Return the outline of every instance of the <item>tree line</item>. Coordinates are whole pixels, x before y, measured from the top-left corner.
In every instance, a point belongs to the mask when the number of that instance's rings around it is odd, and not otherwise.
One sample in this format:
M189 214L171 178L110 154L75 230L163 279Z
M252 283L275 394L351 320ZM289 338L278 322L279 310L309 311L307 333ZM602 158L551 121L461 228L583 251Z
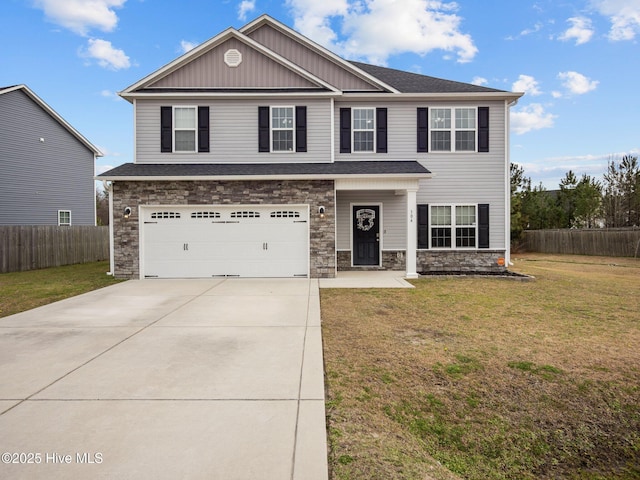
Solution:
M524 230L567 228L611 228L640 226L640 169L637 156L625 155L621 160L609 159L607 171L601 181L584 173L579 179L571 169L561 181L558 190L547 190L541 184L532 187L530 176L526 177L523 167L511 163L511 237L513 242L521 239Z

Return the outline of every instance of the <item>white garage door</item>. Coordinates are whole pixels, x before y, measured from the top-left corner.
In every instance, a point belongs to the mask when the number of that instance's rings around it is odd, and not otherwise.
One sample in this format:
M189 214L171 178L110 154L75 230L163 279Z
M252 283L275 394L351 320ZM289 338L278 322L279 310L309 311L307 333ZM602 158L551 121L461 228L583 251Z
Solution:
M277 205L268 207L262 206L146 206L141 209L141 276L148 278L209 278L217 276L260 277L308 277L309 244L308 206Z

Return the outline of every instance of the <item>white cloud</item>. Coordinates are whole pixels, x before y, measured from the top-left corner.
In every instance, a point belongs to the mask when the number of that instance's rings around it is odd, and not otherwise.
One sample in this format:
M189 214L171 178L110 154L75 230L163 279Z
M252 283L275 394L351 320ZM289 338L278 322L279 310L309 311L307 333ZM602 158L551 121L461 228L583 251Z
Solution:
M110 90L105 90L100 91L100 94L102 97L117 101L121 100L121 96L120 98L117 93Z
M131 65L129 58L124 52L125 51L113 47L110 41L99 39L89 39L87 49L81 52L81 55L87 58L96 60L101 67L113 70L117 70L129 68Z
M554 120L557 116L547 112L541 104L534 103L529 105L524 106L512 111L510 116L511 120L511 128L513 132L519 135L535 130L552 127L554 124Z
M457 62L463 63L471 61L478 51L470 35L462 33L460 29L462 20L456 13L458 7L457 3L434 0L328 0L324 1L310 0L287 0L295 19L294 26L298 31L324 46L349 58L363 58L372 63L385 64L389 56L405 52L411 52L424 55L436 50L457 54ZM335 24L341 22L340 30ZM338 33L342 38L338 40Z
M591 20L585 17L572 17L567 20L567 22L571 23L571 27L564 32L559 38L560 40L569 41L575 38L576 45L580 45L586 43L590 40L594 33Z
M85 36L91 28L96 28L107 32L111 31L116 27L118 20L114 8L118 8L123 6L126 0L35 0L36 7L42 9L49 20L78 34Z
M610 40L614 41L633 40L640 31L640 0L592 0L591 3L600 14L609 18L611 22L611 28L608 36Z
M477 76L472 79L471 84L481 86L488 84L488 80L486 78Z
M188 52L197 46L198 46L198 43L191 42L186 40L181 40L180 45L179 51L183 53L187 53Z
M562 72L558 74L558 78L562 80L563 85L571 94L582 95L596 89L599 82L597 81L593 81L587 77L579 73L572 71Z
M245 21L247 17L247 14L255 10L255 0L242 0L238 8L238 17L240 20Z
M542 93L538 87L538 83L533 76L525 75L521 74L516 82L513 83L512 87L512 91L517 92L524 92L529 95L534 96L540 95Z

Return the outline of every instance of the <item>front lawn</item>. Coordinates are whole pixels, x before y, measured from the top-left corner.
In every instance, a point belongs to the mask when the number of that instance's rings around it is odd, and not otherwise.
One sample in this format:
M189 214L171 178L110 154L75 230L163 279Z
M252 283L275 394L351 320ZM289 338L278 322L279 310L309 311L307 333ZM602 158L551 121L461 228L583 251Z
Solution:
M328 391L327 418L331 479L522 479L559 478L582 479L640 479L640 260L614 258L519 255L512 270L535 275L535 283L491 278L427 278L414 281L415 290L321 290L324 350Z
M88 263L36 270L0 274L0 317L6 316L27 310L119 282L111 276L105 275L109 268L109 262L93 262Z

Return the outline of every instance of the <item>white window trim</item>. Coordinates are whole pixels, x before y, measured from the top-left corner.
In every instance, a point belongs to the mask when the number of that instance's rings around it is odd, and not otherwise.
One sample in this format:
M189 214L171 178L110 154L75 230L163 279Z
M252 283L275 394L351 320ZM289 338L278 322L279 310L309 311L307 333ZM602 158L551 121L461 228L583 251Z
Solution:
M71 210L58 210L58 226L71 226L72 224L72 214ZM60 217L61 213L68 213L69 217L69 223L61 223L61 219Z
M173 143L172 147L173 153L180 154L186 154L197 153L198 149L198 107L193 105L174 105L172 108L172 116L173 114L172 123L172 139ZM176 109L193 109L194 113L195 127L193 128L176 128L176 118L175 113ZM176 131L194 131L194 150L184 150L176 151Z
M270 107L269 116L270 136L270 152L278 154L290 154L296 152L296 110L295 106L289 105L275 105ZM291 128L275 128L273 124L273 110L278 108L286 108L292 110L292 118L293 120ZM290 129L292 132L292 150L274 150L273 143L273 135L274 131L289 131Z
M351 107L351 144L352 146L351 150L353 154L371 154L377 152L377 144L376 140L377 138L376 131L377 127L376 120L376 107L362 106L364 107ZM356 129L354 126L355 118L354 111L357 110L373 110L373 129ZM355 148L355 132L366 132L373 131L373 146L372 150L362 151L363 150L357 151Z
M478 152L478 106L470 106L460 105L458 106L437 106L429 107L428 116L428 149L429 153L436 154L467 153L469 154ZM455 114L455 109L470 109L474 110L475 125L475 129L466 128L456 129L455 124L456 119ZM447 131L451 132L451 149L447 151L443 150L434 150L432 146L432 131ZM475 131L474 150L466 150L456 151L456 131ZM440 109L447 109L451 110L451 127L447 129L443 128L434 129L431 122L433 111Z
M478 203L434 203L429 205L429 218L428 233L429 249L439 251L464 250L472 251L479 250L478 246L479 236L478 213ZM475 227L475 247L456 247L456 227L464 228ZM451 247L432 247L432 228L451 228ZM431 207L451 207L451 225L433 225L432 222L433 217ZM471 225L457 225L456 220L456 207L474 207L475 211L475 224Z

